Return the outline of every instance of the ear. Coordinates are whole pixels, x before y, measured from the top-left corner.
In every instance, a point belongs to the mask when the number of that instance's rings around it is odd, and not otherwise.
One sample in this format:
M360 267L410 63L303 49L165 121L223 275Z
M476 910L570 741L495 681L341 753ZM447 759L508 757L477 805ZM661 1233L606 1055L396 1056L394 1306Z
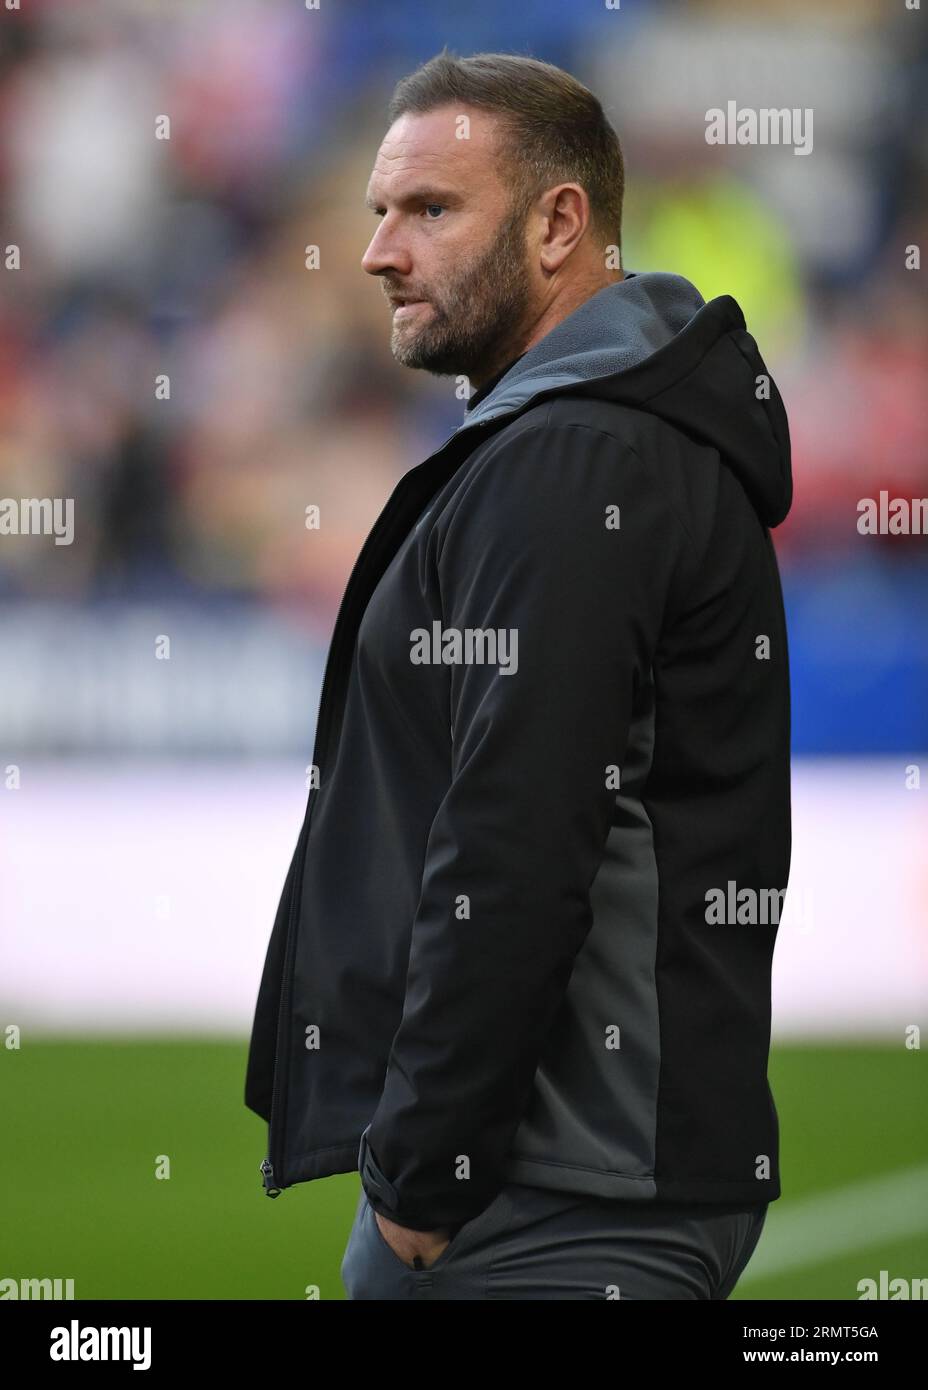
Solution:
M576 183L565 183L554 186L543 193L539 201L539 210L545 222L545 229L540 251L541 264L544 270L551 273L559 269L578 246L590 225L591 217L589 198L582 186Z

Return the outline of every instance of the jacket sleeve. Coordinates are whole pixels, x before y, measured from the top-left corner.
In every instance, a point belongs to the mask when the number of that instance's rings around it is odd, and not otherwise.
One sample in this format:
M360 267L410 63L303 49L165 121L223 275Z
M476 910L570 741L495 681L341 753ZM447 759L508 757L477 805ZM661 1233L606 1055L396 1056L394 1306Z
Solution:
M612 435L580 425L533 426L494 442L434 525L443 632L492 629L499 639L494 661L462 660L450 664L451 781L431 825L412 935L403 1015L391 1047L381 1099L363 1138L358 1162L371 1207L402 1225L423 1230L461 1224L481 1212L504 1185L506 1161L577 954L592 924L590 890L603 858L615 797L609 768L622 767L637 681L649 668L671 586L688 538L679 519L637 456Z

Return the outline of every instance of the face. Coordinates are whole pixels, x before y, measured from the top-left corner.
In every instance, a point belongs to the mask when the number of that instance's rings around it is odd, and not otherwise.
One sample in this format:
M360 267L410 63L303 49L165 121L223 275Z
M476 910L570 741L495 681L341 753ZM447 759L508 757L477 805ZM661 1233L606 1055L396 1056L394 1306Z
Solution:
M469 139L455 138L460 109L448 106L422 115L404 115L390 128L378 152L367 195L368 204L381 220L361 264L368 273L379 276L393 312L391 351L400 364L442 375L467 375L476 387L521 351L521 335L531 313L533 289L525 232L526 211L512 206L512 194L496 151L495 121L491 114L468 107Z

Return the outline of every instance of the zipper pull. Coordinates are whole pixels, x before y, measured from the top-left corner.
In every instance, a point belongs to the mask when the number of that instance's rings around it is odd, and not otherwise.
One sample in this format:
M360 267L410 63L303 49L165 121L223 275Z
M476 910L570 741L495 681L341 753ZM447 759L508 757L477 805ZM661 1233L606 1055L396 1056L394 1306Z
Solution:
M264 1184L266 1195L273 1198L279 1196L282 1190L274 1185L273 1167L269 1158L265 1158L260 1165L260 1170L263 1175Z

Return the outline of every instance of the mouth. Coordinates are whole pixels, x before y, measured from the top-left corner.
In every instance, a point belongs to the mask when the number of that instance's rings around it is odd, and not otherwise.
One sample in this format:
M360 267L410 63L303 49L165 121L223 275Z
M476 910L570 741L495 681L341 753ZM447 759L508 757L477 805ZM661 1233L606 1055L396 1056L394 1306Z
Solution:
M393 311L394 318L399 318L406 317L413 312L428 303L428 301L398 296L391 296L390 301Z

